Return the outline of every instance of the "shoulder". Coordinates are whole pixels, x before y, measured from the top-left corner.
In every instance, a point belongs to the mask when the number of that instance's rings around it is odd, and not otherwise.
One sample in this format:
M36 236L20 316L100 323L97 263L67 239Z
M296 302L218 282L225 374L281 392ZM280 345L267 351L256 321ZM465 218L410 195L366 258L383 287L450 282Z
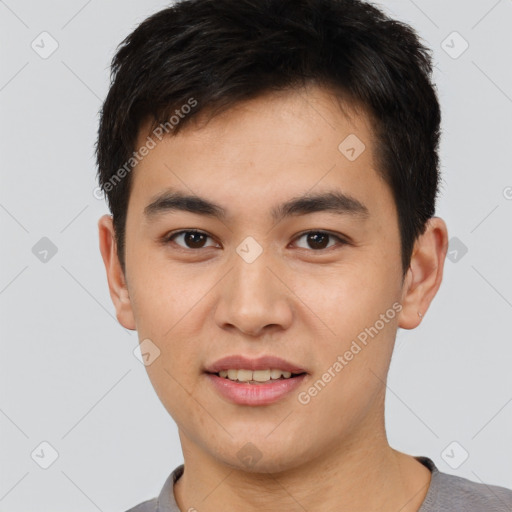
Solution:
M512 490L500 486L477 482L462 477L440 472L433 461L425 456L414 456L417 460L426 466L432 474L430 485L424 501L418 512L449 512L462 510L466 512L512 512Z
M449 504L452 507L464 507L465 510L470 511L484 510L489 512L494 511L503 511L512 510L512 490L499 486L476 482L460 477L443 473L440 473L439 486L439 494L440 502Z
M174 469L168 476L160 492L159 496L142 502L125 512L180 512L175 500L174 493L174 483L180 478L184 471L184 464L181 464Z
M501 510L512 509L512 490L497 485L493 485L476 482L463 478L443 473L441 473L441 480L440 493L448 493L452 496L453 504L480 506L485 510L490 510L489 505L497 506L496 510Z
M157 510L157 498L154 498L143 502L128 510L125 512L156 512Z

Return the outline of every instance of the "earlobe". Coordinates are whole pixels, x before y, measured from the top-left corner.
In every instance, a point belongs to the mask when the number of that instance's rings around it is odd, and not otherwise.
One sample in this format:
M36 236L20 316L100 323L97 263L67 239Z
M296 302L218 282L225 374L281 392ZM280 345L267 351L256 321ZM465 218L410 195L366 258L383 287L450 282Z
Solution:
M398 320L398 326L404 329L413 329L419 325L442 282L444 264L448 246L448 235L445 222L441 218L433 217L428 222L425 232L416 240L410 264L402 290L402 308Z
M132 330L136 329L135 321L128 289L125 277L120 264L118 256L112 217L108 214L101 217L98 222L99 238L99 244L100 250L106 271L110 295L116 310L116 315L117 319L123 327Z

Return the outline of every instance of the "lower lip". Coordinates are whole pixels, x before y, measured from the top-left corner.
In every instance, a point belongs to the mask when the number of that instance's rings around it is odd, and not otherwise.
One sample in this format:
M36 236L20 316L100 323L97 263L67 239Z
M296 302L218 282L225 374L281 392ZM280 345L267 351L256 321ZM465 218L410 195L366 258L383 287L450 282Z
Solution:
M229 400L240 405L265 405L273 403L282 398L297 388L304 380L307 374L303 374L299 376L287 379L282 379L260 384L239 383L213 374L206 374L209 380L220 394Z

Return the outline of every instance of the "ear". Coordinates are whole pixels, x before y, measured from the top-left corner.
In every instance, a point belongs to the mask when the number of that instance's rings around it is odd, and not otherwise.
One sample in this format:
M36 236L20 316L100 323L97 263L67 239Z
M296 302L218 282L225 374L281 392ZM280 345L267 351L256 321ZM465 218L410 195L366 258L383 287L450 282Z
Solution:
M106 270L110 295L116 310L116 316L121 325L130 330L135 330L136 326L125 277L119 261L112 218L110 215L104 215L98 220L99 238L99 242L100 250Z
M442 281L445 258L448 248L448 236L446 224L441 218L433 217L428 220L425 232L417 239L414 247L410 265L402 289L402 307L398 319L398 327L406 329L412 329L418 326L422 319L418 313L424 316L430 304L437 292Z

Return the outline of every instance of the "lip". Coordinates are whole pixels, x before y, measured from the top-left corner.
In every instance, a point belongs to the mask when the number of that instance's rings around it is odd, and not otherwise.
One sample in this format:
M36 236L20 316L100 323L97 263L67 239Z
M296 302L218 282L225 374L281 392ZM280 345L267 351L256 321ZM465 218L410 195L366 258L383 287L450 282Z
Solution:
M277 369L294 373L308 373L306 369L296 365L276 356L267 355L252 359L241 355L232 355L219 359L212 364L207 366L204 371L210 374L214 374L224 370L235 369L258 370Z
M299 386L308 375L305 374L287 379L277 380L266 383L255 384L241 383L224 378L211 373L205 373L206 376L216 390L226 399L239 405L248 405L252 406L263 405L267 405L277 401L289 394Z

